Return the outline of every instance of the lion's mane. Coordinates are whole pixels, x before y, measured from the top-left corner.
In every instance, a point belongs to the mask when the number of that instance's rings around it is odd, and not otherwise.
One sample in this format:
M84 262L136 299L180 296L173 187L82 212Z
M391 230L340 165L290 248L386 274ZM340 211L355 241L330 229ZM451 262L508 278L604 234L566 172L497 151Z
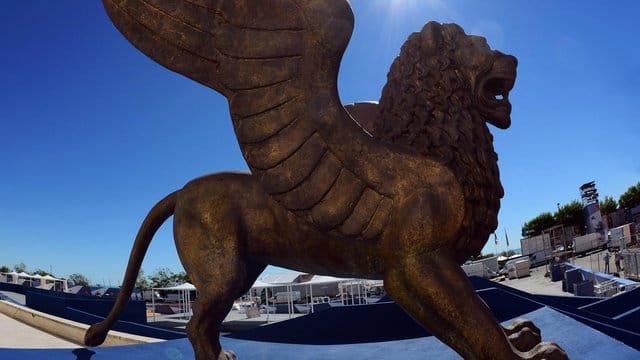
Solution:
M430 48L436 41L430 39L432 31L425 31L429 23L422 32L412 34L402 47L400 54L392 64L379 104L380 110L380 123L373 132L375 137L397 144L407 146L449 167L457 177L463 189L466 211L461 232L455 244L459 255L458 260L462 262L472 255L478 254L497 225L497 216L503 192L499 179L496 154L491 143L493 139L486 124L473 109L473 91L464 71L458 71L461 65L456 62L455 51L466 35L458 25L441 25L442 38L437 49Z

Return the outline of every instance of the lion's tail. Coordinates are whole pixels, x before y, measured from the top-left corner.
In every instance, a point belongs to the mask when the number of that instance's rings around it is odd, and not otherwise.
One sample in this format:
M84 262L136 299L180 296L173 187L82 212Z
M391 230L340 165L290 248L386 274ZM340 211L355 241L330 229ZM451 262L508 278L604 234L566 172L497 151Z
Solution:
M108 316L102 321L91 326L86 332L84 342L88 346L97 346L103 343L109 330L117 320L124 309L131 295L144 257L154 235L161 225L174 213L178 191L170 194L156 204L150 211L144 220L136 236L129 259L121 289L114 305Z

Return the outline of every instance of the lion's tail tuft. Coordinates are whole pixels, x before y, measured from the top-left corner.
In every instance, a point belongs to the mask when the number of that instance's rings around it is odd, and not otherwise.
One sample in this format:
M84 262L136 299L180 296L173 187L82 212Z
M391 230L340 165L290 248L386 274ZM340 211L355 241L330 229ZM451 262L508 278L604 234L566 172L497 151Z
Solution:
M109 328L105 326L105 321L91 325L87 331L84 338L84 344L87 346L93 347L101 345L105 341Z

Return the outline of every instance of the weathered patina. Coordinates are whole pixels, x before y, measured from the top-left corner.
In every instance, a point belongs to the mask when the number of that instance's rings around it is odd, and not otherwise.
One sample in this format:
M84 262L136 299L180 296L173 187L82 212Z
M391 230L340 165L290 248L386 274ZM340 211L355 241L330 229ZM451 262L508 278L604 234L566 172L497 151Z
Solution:
M114 24L134 46L162 65L222 93L228 100L234 129L251 174L221 173L195 179L157 204L147 216L135 240L120 295L109 317L88 330L86 344L99 345L127 301L148 245L159 226L173 214L175 240L180 259L200 293L187 331L198 360L231 357L230 353L221 349L218 339L220 324L236 298L245 293L268 264L319 274L384 279L387 291L411 316L466 359L559 359L567 357L556 344L540 342L540 331L530 322L522 321L503 329L474 291L459 264L480 251L497 225L497 216L503 191L487 122L501 129L509 127L511 107L507 96L516 79L516 58L491 50L483 37L469 36L457 25L431 22L409 37L391 68L379 103L360 103L343 106L337 92L337 70L353 29L353 14L347 1L291 0L245 1L104 0L104 5Z

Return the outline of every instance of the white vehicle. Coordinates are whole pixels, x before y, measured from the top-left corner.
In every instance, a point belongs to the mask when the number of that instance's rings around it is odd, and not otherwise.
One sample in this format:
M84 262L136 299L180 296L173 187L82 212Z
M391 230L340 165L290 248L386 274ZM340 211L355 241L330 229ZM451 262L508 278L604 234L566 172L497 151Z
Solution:
M289 291L287 292L277 292L270 302L276 304L283 303L287 303L290 301L295 302L301 299L301 295L300 291Z
M530 275L530 266L531 264L528 256L523 256L518 258L512 259L506 262L504 267L500 270L500 274L507 275L509 279L518 278Z

